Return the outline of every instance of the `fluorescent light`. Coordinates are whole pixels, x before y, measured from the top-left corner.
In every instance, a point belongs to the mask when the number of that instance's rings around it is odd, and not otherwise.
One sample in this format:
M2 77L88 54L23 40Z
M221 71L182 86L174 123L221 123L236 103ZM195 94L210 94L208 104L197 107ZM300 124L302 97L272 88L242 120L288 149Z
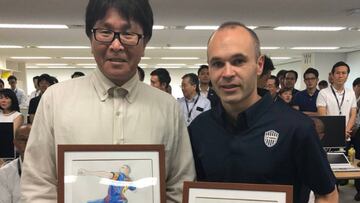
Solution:
M22 57L9 57L12 59L51 59L51 57L35 57L26 56Z
M71 69L75 67L72 66L48 66L48 68L52 68L57 69L55 68L62 69Z
M67 29L70 28L66 25L62 25L44 24L0 24L0 28L14 28L31 29Z
M275 27L274 30L294 31L337 31L345 29L347 27L317 27L299 26L278 26L280 27Z
M94 57L62 57L60 58L65 59L80 60L85 60L94 59Z
M69 64L61 63L39 63L34 65L38 66L66 66Z
M183 29L188 30L215 30L219 28L219 26L185 26L185 28ZM254 29L258 27L256 26L245 26L248 27L250 29Z
M280 49L280 47L261 47L262 50L273 50Z
M332 50L339 49L339 47L293 47L290 49L297 50Z
M94 69L98 66L83 66L83 68L88 69Z
M147 50L152 49L161 49L161 47L146 47L146 49L149 49Z
M181 50L205 50L208 48L206 47L164 47L164 49L168 49Z
M154 67L155 69L160 68L173 69L183 68L180 66L156 66Z
M188 30L215 30L220 26L185 26L185 28L183 29Z
M149 64L145 64L140 63L140 64L137 65L141 66L147 66Z
M174 64L160 63L162 64L157 64L157 66L184 66L187 64Z
M165 29L165 26L159 25L153 25L153 30L161 30Z
M26 68L34 69L37 68L41 68L37 66L26 66Z
M147 60L151 59L151 57L141 57L142 60Z
M269 57L273 60L288 60L292 58L293 57Z
M79 66L97 66L97 64L95 63L80 63L75 65Z
M26 48L24 46L10 45L0 45L0 48Z
M200 58L198 57L162 57L159 59L168 60L196 60Z
M91 47L87 46L36 46L37 48L44 49L88 49Z

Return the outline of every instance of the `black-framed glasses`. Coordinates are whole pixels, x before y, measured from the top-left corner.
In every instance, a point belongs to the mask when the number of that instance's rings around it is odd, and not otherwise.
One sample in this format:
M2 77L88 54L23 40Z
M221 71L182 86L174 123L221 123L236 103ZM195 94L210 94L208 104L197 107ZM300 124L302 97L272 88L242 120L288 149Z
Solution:
M98 28L94 28L91 30L94 35L94 39L97 41L104 43L111 43L116 39L114 38L118 38L120 42L124 45L131 46L135 46L139 44L140 39L144 37L144 35L132 32L116 32L112 30L108 29Z

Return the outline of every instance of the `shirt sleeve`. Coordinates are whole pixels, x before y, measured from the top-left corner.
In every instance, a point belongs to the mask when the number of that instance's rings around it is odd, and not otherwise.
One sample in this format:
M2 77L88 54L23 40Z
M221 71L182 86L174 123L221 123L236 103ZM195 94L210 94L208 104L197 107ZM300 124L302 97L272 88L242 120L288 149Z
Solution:
M178 203L182 202L183 182L186 181L194 181L195 177L195 170L190 141L187 129L182 115L180 112L178 105L174 105L175 111L175 116L173 125L174 127L174 138L168 146L166 150L167 157L166 164L167 162L166 189L167 203Z
M22 170L21 183L21 189L22 193L21 202L32 202L53 203L57 202L57 184L56 161L56 147L54 143L53 120L53 112L54 104L52 101L52 90L51 88L46 91L41 100L32 127L29 137L25 153L25 157Z
M324 89L320 91L317 98L316 102L316 106L326 107L327 106L326 99L325 89Z

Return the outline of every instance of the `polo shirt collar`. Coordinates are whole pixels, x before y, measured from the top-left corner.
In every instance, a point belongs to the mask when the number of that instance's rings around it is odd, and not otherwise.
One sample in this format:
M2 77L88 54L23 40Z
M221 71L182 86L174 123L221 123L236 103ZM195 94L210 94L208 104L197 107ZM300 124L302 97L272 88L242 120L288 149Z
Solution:
M214 117L215 115L217 121L223 125L228 130L236 132L245 130L255 125L261 118L274 102L270 94L271 93L266 93L262 98L246 110L241 113L237 116L237 120L235 126L231 124L229 120L225 110L221 103L221 101L214 109Z
M121 94L129 103L133 103L138 93L139 89L139 82L138 75L136 74L128 81L120 87L115 84L111 81L97 68L91 77L91 81L93 84L96 92L98 96L101 101L105 101L106 100L114 95L114 91L120 92L120 96Z

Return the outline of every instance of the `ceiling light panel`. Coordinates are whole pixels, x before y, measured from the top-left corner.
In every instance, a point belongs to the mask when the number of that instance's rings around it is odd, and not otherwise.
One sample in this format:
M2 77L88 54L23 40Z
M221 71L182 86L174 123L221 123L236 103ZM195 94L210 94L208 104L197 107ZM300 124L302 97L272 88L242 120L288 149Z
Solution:
M7 28L24 29L67 29L70 28L66 25L61 25L43 24L0 24L0 28Z
M338 31L346 29L346 27L318 27L312 26L314 27L308 26L278 26L280 27L275 27L274 30L289 31Z

